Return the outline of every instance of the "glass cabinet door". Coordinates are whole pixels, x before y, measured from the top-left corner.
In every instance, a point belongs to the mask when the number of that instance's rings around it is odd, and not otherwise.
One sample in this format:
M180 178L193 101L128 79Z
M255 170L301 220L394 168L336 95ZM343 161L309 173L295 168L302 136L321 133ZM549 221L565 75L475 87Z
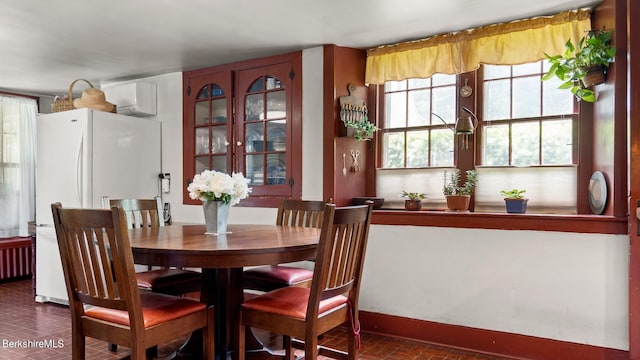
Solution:
M183 203L197 205L200 201L191 199L186 188L196 174L206 169L232 173L241 173L250 180L251 193L249 198L242 201L240 206L259 206L278 207L281 198L301 199L302 156L301 151L302 131L301 127L302 81L302 62L301 51L270 57L186 72L183 75L183 172L184 176Z
M291 177L288 164L291 164L289 131L290 127L290 91L288 87L291 81L288 76L291 67L273 66L265 68L247 70L239 73L239 96L237 116L238 123L236 127L239 134L244 134L242 144L238 141L239 166L250 180L254 189L252 194L276 194L287 195L291 193L289 181Z
M206 85L200 89L196 98L194 111L195 115L195 143L195 173L199 173L205 170L214 170L228 173L229 169L227 158L228 153L227 149L230 144L227 134L228 132L227 95L218 84L212 83Z
M193 180L193 175L206 170L214 170L228 173L232 172L232 123L231 119L232 111L232 100L231 73L227 72L213 76L209 76L203 79L195 78L187 85L185 93L184 142L184 154L185 170L188 164L189 172L185 172L185 184L189 184Z

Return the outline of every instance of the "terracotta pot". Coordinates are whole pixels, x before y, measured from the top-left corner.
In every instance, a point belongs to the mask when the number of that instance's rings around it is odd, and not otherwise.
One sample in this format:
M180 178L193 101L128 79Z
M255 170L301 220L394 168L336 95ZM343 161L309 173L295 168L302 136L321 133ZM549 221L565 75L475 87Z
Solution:
M464 211L468 209L470 201L470 195L447 195L446 197L448 209L454 211Z
M405 209L408 210L420 210L421 208L421 200L419 199L409 199L405 200Z

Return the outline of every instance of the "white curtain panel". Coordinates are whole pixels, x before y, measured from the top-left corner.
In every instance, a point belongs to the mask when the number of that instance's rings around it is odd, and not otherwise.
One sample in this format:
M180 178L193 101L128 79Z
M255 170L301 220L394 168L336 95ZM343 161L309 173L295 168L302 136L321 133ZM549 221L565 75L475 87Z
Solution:
M35 100L26 98L6 96L0 96L0 234L0 238L20 236L28 236L28 222L35 220L35 164L36 120L37 106Z

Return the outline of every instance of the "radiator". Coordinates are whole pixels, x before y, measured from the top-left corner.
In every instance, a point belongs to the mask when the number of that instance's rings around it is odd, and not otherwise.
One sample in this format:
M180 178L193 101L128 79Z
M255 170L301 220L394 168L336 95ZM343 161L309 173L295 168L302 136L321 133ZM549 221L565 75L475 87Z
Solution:
M33 257L32 238L12 238L10 239L4 239L0 240L0 282L4 282L12 280L31 277L32 273Z

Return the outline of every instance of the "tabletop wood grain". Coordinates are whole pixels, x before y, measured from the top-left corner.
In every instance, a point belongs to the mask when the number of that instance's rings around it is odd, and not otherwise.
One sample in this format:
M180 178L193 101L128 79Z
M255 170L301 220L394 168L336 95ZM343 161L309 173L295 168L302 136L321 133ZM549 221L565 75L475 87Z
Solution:
M130 240L136 263L142 264L210 268L229 268L280 263L312 259L315 257L315 253L320 234L320 229L271 225L247 225L233 224L228 227L230 233L218 235L205 234L205 225L172 224L173 225L151 229L133 229L129 231Z

